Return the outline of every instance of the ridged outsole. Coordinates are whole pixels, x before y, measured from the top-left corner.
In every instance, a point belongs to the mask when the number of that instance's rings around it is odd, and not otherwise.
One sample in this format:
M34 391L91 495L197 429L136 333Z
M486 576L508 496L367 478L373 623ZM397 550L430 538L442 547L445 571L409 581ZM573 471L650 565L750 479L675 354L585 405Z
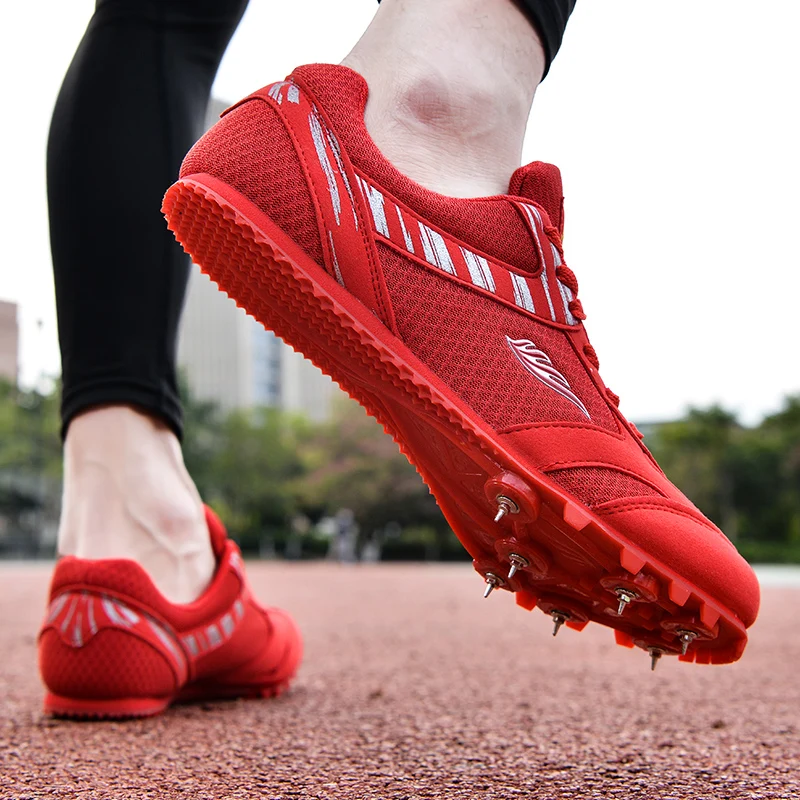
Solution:
M496 587L515 592L518 605L531 610L536 607L579 631L591 620L614 628L616 641L625 647L639 646L655 655L676 654L683 662L728 663L739 659L748 639L744 626L732 611L629 541L540 474L530 472L492 436L492 432L438 381L374 316L321 269L248 200L210 176L198 175L182 179L168 190L162 208L177 239L202 270L235 302L330 376L384 426L429 486L452 527L484 576L496 576ZM512 580L505 579L511 553L522 555L524 563ZM511 498L510 513L495 523L498 496ZM618 588L633 592L635 599L618 615ZM693 633L686 652L681 654L680 632Z
M292 677L271 686L235 688L236 687L214 689L212 684L201 687L189 685L176 696L172 698L123 698L107 700L98 700L63 697L51 692L47 693L44 700L44 712L56 718L81 721L126 720L146 718L159 715L173 705L236 699L251 700L277 698L289 690Z
M94 700L83 698L70 698L47 692L44 702L44 712L58 718L80 720L119 720L145 718L160 714L169 707L172 698L122 698L111 700Z

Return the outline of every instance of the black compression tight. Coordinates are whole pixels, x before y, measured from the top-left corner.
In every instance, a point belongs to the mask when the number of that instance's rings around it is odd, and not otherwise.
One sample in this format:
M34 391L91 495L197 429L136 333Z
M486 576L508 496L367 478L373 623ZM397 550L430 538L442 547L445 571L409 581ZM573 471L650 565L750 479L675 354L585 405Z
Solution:
M47 153L47 174L51 238L62 362L62 432L77 414L94 406L116 404L136 406L162 419L181 437L182 417L176 377L177 332L188 276L188 261L166 228L160 209L161 198L176 176L183 156L202 133L206 106L220 60L247 4L247 0L97 0L96 10L66 76L54 110ZM574 0L519 0L542 37L548 67L557 52Z

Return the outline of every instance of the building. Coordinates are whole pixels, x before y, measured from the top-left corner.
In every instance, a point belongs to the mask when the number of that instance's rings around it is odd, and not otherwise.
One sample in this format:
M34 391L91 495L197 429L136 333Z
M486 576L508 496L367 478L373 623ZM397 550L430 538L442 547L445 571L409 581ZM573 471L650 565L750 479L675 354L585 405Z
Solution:
M178 364L186 375L191 390L198 399L213 401L226 411L263 405L303 414L317 421L324 420L329 416L334 397L341 392L332 380L236 306L232 300L219 291L215 284L196 267L192 267L178 345Z
M185 374L192 391L198 399L213 401L226 411L263 405L303 414L317 421L326 419L330 414L333 400L341 391L338 386L301 355L295 352L240 309L211 282L197 267L192 266L178 345L178 364ZM209 127L226 106L220 101L212 100L207 121Z
M18 308L16 303L0 300L0 378L5 379L16 385L18 379L19 363L19 341Z

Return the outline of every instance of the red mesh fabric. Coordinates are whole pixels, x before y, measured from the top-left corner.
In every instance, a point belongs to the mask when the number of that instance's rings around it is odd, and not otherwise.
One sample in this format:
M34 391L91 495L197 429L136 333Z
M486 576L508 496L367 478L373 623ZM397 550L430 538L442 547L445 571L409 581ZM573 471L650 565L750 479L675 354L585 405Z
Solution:
M44 632L40 640L39 653L41 675L48 688L56 694L73 698L109 699L171 696L177 689L174 674L167 659L156 651L153 647L128 633L110 629L99 632L84 648L74 648L64 643L57 632L51 629Z
M356 167L362 170L379 185L405 202L418 213L473 248L489 253L494 257L520 269L534 270L537 264L535 249L529 232L518 213L503 197L472 199L451 198L428 190L412 181L396 169L383 156L364 126L364 113L368 92L366 83L360 75L345 67L321 64L298 67L293 74L310 90L333 123L334 131Z
M539 204L546 212L552 224L563 232L563 192L560 171L556 166L542 162L534 162L516 170L512 176L509 187L509 194L518 196L533 200Z
M659 491L648 484L625 473L613 469L600 467L575 467L550 471L546 473L549 478L590 507L594 507L609 501L631 497L656 496L664 496Z
M186 157L181 169L181 176L197 173L207 173L232 186L271 217L312 259L321 264L323 257L317 221L305 177L294 147L282 122L268 105L259 101L251 101L231 111L198 141Z
M51 585L51 598L59 589L86 586L130 600L137 608L165 621L178 631L188 630L227 611L240 594L241 584L239 579L225 562L219 568L209 589L195 602L185 605L174 605L163 597L141 566L129 560L104 560L92 561L68 557L60 561L55 571Z
M513 339L529 339L549 355L554 365L567 379L572 389L585 404L595 424L616 432L618 428L604 400L588 376L564 334L519 314L513 310L410 261L379 243L379 253L401 338L408 347L493 427L499 430L540 421L569 421L586 423L587 419L578 408L529 374L518 362L506 342L506 334Z

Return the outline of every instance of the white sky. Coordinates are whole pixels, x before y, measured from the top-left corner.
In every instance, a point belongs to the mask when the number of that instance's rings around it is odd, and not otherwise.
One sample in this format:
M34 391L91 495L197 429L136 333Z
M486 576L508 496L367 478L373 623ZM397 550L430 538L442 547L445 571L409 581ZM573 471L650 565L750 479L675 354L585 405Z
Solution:
M685 407L719 401L753 421L778 407L784 394L800 391L797 326L800 262L797 230L800 217L800 126L798 104L800 4L778 0L602 0L579 0L561 52L536 99L526 142L525 159L552 161L563 169L566 200L566 257L579 279L591 338L601 357L604 380L623 397L623 412L645 422L679 415ZM61 80L93 8L93 0L40 0L28 3L4 3L0 33L0 77L4 111L0 134L5 189L0 198L0 297L21 303L23 381L32 383L40 373L58 374L59 365L47 229L44 158L49 117ZM310 61L339 62L373 15L373 0L253 0L221 66L214 93L230 102Z

